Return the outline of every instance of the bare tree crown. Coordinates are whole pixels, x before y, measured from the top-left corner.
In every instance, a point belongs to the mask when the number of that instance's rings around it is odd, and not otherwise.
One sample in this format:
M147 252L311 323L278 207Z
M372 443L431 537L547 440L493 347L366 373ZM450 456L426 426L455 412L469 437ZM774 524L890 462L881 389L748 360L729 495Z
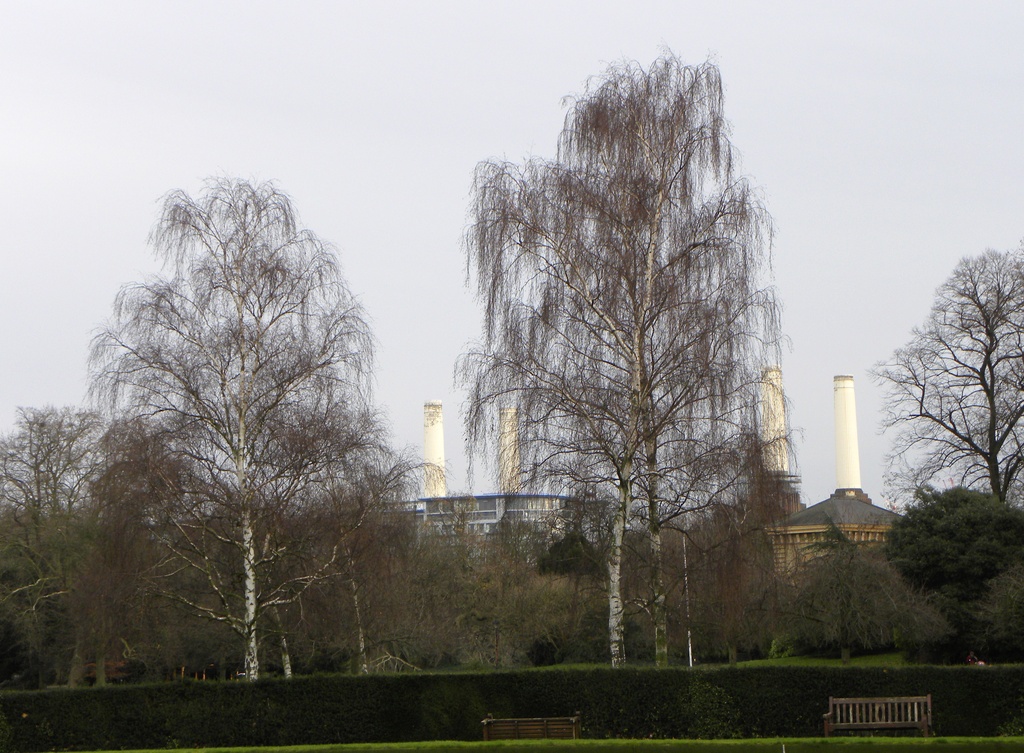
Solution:
M1024 256L1024 249L1013 252L989 251L979 256L963 259L946 282L937 290L935 302L925 324L913 330L910 341L872 371L877 381L886 388L884 427L895 431L891 464L895 475L913 487L950 481L967 488L986 489L1003 501L1015 500L1024 464Z
M660 556L660 527L687 512L720 501L739 480L764 356L777 342L777 307L772 291L763 285L771 222L755 191L734 172L734 155L722 109L721 81L714 65L686 66L668 53L646 70L631 62L613 66L569 104L555 160L533 159L520 166L504 162L482 162L475 173L471 226L465 239L469 267L483 311L483 339L459 365L470 390L468 426L476 442L494 437L496 407L511 403L520 409L523 450L533 481L618 498L608 573L613 665L621 662L621 606L617 581L626 519L636 514L647 524L656 561ZM664 589L657 575L652 599L659 664L668 661L664 632Z
M162 514L161 538L169 553L168 568L190 568L204 587L195 594L170 594L202 615L230 626L244 641L248 679L259 678L258 632L265 619L277 620L276 607L294 602L310 585L331 572L338 553L338 540L318 554L310 539L315 534L294 522L317 505L327 508L354 461L380 447L380 422L366 400L372 341L362 311L342 281L330 247L307 230L301 229L289 198L270 183L252 184L242 180L216 179L196 198L180 191L169 193L150 239L168 274L121 290L112 321L94 340L92 358L98 391L130 416L152 419L179 472L177 494L169 496Z
M524 407L524 443L535 446L543 434L542 463L531 455L535 466L550 466L554 455L561 456L552 428L559 424L577 451L584 442L597 457L615 455L597 436L615 435L626 446L637 446L646 430L661 435L700 400L709 400L736 425L742 420L736 405L726 406L738 383L752 384L755 351L776 341L777 314L773 293L761 284L771 225L754 189L733 174L734 156L722 110L721 80L714 65L688 66L667 55L646 70L631 62L615 66L570 102L556 160L533 159L521 166L487 161L476 168L472 225L465 237L469 263L484 312L484 340L463 362L464 373L474 389L470 418L477 439L487 435L495 402L514 401ZM634 403L647 407L648 430L636 425L639 414L628 409Z

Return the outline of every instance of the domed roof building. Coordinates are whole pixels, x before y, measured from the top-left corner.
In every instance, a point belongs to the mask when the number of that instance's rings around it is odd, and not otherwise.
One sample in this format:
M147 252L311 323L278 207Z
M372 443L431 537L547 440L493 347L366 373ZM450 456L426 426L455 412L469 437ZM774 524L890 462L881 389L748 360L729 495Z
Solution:
M899 518L899 514L873 504L870 498L861 488L859 454L853 382L853 377L844 375L834 377L837 488L828 498L812 506L794 512L770 529L777 567L783 572L790 572L799 564L813 555L814 546L824 541L829 533L837 530L851 542L869 545L881 545L894 522Z

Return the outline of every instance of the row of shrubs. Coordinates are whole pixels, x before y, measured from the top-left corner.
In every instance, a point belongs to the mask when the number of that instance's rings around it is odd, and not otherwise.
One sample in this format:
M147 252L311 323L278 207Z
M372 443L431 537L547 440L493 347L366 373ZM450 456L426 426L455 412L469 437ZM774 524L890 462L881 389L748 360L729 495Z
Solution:
M74 690L21 691L0 693L0 708L9 724L12 750L23 751L251 746L359 742L481 739L481 719L489 713L509 717L562 716L581 711L584 737L687 738L820 736L828 696L933 695L935 730L940 735L992 736L1021 723L1021 698L1024 693L1024 667L802 668L791 667L739 668L710 669L557 669L491 673L322 676L257 682L187 682Z

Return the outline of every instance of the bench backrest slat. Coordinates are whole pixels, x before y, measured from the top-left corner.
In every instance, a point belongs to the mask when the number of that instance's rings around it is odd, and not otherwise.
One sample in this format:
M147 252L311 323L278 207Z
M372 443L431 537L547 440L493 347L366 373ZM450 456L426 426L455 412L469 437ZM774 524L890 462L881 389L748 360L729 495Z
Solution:
M544 738L565 739L578 739L580 735L580 716L572 717L530 718L506 718L496 719L490 717L482 721L485 740L504 739L540 739Z
M840 698L830 697L829 702L829 712L826 716L826 734L833 729L876 729L921 728L927 736L931 720L931 696L918 696L913 697L861 698Z

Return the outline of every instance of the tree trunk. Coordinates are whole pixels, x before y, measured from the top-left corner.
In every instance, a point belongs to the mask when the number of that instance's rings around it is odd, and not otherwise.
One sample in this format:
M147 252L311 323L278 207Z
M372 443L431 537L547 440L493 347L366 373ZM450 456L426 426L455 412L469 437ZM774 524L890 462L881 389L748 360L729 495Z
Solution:
M627 480L621 483L619 504L614 517L611 545L608 560L609 638L612 667L624 666L625 661L623 615L623 604L621 594L621 561L626 519L631 499L629 478L629 474L623 474Z
M358 669L361 674L369 674L368 661L366 649L366 639L365 630L361 614L361 609L358 588L358 584L351 569L351 559L349 554L349 562L350 572L349 583L352 595L352 601L357 632L358 652L357 657L358 665Z
M293 675L290 653L286 636L282 633L280 640L281 653L284 676L287 679L291 679Z
M668 667L668 623L667 600L664 583L662 538L660 528L660 518L661 512L658 498L656 444L649 436L647 443L647 465L648 523L651 551L651 571L650 586L652 594L652 615L655 637L655 663L658 668Z
M257 557L255 536L250 511L246 509L243 513L242 526L244 585L244 607L245 671L247 680L254 681L259 680L258 638L256 622L257 618L257 590L255 562Z
M106 652L102 647L97 649L95 659L95 686L101 687L106 685Z
M662 541L659 524L652 520L650 530L652 561L651 565L652 613L655 635L655 662L657 667L663 668L668 666L668 616L666 595L664 585Z
M843 665L848 665L850 662L851 654L851 650L849 646L842 646L841 649L841 661Z
M736 644L730 644L728 648L728 661L731 666L736 666L738 659L738 650Z
M83 683L85 671L83 656L81 649L80 643L76 642L69 669L68 678L68 687L75 687L79 686Z
M291 679L293 675L292 663L286 634L278 607L274 606L269 610L269 615L273 621L275 631L279 637L279 644L283 671L285 679Z
M694 663L691 616L690 602L689 575L687 551L687 541L688 533L684 532L683 541L683 587L687 642L687 661L689 667L693 667Z

